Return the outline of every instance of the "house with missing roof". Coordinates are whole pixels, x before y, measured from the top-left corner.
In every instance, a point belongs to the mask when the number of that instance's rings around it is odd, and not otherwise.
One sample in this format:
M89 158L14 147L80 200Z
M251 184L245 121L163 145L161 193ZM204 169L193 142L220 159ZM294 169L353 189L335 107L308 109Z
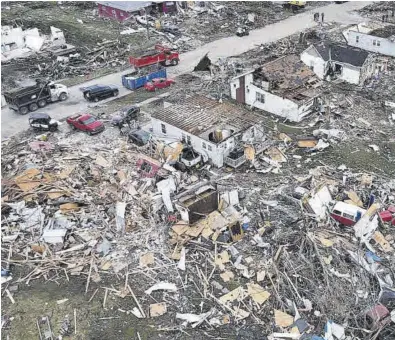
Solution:
M349 46L357 47L363 50L378 53L383 55L395 57L395 26L376 22L369 22L367 23L362 23L352 26L344 31L343 34Z
M176 2L158 1L160 2L144 1L98 1L98 10L99 16L103 17L112 18L122 22L128 19L133 16L138 15L142 15L145 11L149 14L151 11L156 10L161 13L172 13L177 11Z
M211 162L214 166L219 167L226 165L236 168L263 151L269 146L261 123L262 116L237 105L225 101L221 103L216 100L199 95L195 95L175 104L171 104L163 108L157 109L151 116L152 133L156 137L170 142L175 141L182 142L186 147L181 156L181 161L188 166L192 166L201 160Z
M334 79L339 79L352 84L363 84L364 81L376 73L376 64L374 56L365 51L357 48L328 43L320 43L309 46L301 55L301 60L321 79L329 80Z
M240 103L248 105L287 119L291 121L298 122L304 117L314 111L319 105L320 88L321 82L311 69L304 64L297 55L288 55L265 64L261 67L244 73L232 79L230 83L231 91L231 97Z

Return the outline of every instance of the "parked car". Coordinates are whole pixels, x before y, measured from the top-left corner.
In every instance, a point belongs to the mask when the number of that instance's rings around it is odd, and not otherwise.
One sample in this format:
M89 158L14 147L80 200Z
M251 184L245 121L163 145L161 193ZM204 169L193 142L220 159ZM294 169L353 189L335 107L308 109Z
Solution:
M101 132L104 131L105 127L102 121L97 120L95 117L89 114L76 114L76 115L69 117L66 121L73 130L79 130L87 132L89 135L93 135Z
M57 130L58 128L58 122L50 117L48 114L44 113L34 113L30 115L29 120L29 125L36 131L50 131L52 132Z
M175 83L176 82L172 79L160 78L156 78L144 85L144 88L148 91L155 91L158 89L160 89L168 87Z
M118 96L119 92L119 88L113 85L94 85L80 89L83 91L84 98L89 101L92 101L97 102L100 100L108 98L114 96Z
M130 131L128 136L128 140L139 146L143 146L147 144L150 140L151 138L151 134L143 130L139 129L132 131Z

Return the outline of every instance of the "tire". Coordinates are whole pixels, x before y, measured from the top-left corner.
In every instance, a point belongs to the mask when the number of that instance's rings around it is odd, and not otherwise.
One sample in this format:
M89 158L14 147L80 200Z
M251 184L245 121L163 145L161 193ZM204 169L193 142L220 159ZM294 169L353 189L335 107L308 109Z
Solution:
M39 107L37 104L38 103L33 103L29 105L29 110L32 112L36 111Z
M73 124L69 124L69 125L72 130L76 130L76 128Z
M24 107L20 107L18 111L21 115L26 115L29 111L28 107L26 106L22 106Z
M114 98L115 97L119 95L119 91L117 90L116 89L113 93Z
M61 101L65 101L68 97L68 95L67 94L63 92L63 93L60 94L59 99Z
M37 102L38 106L38 107L42 108L46 106L47 104L46 100L42 99Z
M93 100L94 102L98 102L99 100L98 96L97 98L96 96Z
M87 133L90 137L91 136L93 135L91 131L87 131Z
M57 127L55 126L51 126L49 129L50 132L55 132L57 129Z
M178 65L179 61L177 58L171 60L171 65L174 66Z

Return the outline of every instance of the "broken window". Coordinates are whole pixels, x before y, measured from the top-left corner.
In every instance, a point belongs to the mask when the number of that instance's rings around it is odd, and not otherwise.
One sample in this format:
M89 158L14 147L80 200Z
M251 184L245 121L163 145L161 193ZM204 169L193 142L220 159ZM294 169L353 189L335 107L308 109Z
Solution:
M300 93L296 95L292 98L298 101L300 101L304 100L308 98L307 96Z
M256 93L256 101L263 103L265 103L265 95L261 93L257 92Z
M140 169L143 171L148 173L151 172L152 168L152 166L148 163L144 161L141 166Z
M187 144L190 145L191 145L191 138L188 134L187 139Z
M206 149L206 143L204 142L202 142L202 145L203 149Z
M376 40L373 40L373 46L376 46Z
M341 76L343 68L342 65L339 64L335 64L335 74L340 74Z
M113 14L111 15L116 16L116 12L113 8L112 13Z
M343 217L347 218L348 219L353 220L356 218L352 215L347 213L343 213Z
M166 134L166 125L165 124L161 124L161 130L163 134Z
M359 43L359 36L356 36L356 43Z
M211 145L208 145L208 151L212 151L212 149Z
M182 143L185 143L186 142L186 138L185 134L182 134L182 138L181 139Z
M380 46L380 42L381 41L377 40L377 46Z

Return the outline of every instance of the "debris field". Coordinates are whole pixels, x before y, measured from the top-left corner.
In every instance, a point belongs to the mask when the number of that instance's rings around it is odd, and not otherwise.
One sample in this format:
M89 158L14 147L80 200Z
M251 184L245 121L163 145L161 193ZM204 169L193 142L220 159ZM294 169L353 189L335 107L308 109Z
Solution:
M154 92L152 96L141 95L138 117L123 127L114 127L114 119L121 115L118 99L90 110L105 126L104 131L93 136L71 128L66 121L59 122L59 131L39 133L32 128L2 142L2 330L9 338L72 339L310 339L315 340L392 339L395 332L395 135L395 58L379 57L381 71L356 85L340 79L341 74L320 82L321 101L316 110L297 122L232 98L232 81L251 70L284 57L303 54L309 46L330 40L334 46L342 42L344 28L334 23L324 23L318 27L254 49L242 55L214 62L208 53L197 65L194 73L177 76L174 86ZM182 42L168 36L182 52L221 36L202 31L196 20L208 30L218 26L224 36L233 34L226 24L237 18L241 24L252 13L257 12L252 28L262 27L292 14L268 2L261 6L251 2L212 3L204 9L190 8L173 18L185 37L194 37ZM204 130L204 120L182 132L190 137L165 138L171 128L169 121L160 121L161 134L156 129L157 112L174 112L174 117L166 117L175 123L177 111L171 107L186 108L203 118L206 110L221 111L221 129ZM81 73L87 68L104 66L97 59L110 48L119 60L124 60L131 50L122 48L119 41L110 41L83 54L80 65L70 72L58 64L39 70L40 74L57 79ZM233 132L236 155L221 167L214 166L215 158L206 158L191 138L201 138L205 150L216 143L230 142ZM233 109L255 120L255 135L244 138L248 131L232 131L236 123L223 119ZM130 134L143 131L150 136L144 146L132 141ZM206 97L211 108L195 105L197 96ZM376 3L359 12L369 13L384 6ZM15 59L6 67L16 66L27 61ZM38 54L30 62L41 62L45 56ZM30 75L30 64L22 73ZM37 310L28 302L30 294ZM65 9L78 5L63 3ZM231 161L244 160L235 167ZM138 29L137 25L122 29Z

